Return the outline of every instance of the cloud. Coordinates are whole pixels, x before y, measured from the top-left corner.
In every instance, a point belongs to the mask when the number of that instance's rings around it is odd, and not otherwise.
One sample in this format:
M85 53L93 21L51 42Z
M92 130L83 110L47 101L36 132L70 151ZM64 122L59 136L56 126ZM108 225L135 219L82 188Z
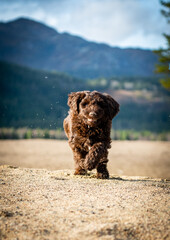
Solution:
M20 0L13 1L7 0L0 0L1 7L0 14L0 20L7 20L21 16L31 17L55 28L61 32L66 31L76 35L79 35L89 40L108 43L113 46L132 47L155 48L166 45L164 39L161 35L167 28L166 22L163 16L161 16L160 11L161 6L158 0L154 0L150 1L146 0L83 0L47 0L49 1L41 0L26 0L28 1Z

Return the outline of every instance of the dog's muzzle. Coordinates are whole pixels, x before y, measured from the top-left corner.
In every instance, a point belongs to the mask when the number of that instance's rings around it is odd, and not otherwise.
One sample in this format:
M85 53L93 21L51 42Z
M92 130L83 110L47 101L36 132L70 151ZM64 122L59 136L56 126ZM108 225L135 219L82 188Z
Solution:
M94 112L90 112L89 115L91 117L96 117L97 115L97 113L93 111Z

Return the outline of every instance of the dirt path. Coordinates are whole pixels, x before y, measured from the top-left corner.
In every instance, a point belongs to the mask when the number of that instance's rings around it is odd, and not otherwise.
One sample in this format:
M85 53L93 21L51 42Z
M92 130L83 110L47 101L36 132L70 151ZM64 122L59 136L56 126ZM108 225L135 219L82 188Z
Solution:
M113 174L135 176L148 176L156 178L165 178L170 179L170 142L139 141L112 141L112 147L109 151L109 161L108 168L110 173ZM50 170L74 169L73 157L67 141L47 140L37 140L10 140L0 141L0 165L9 165L21 167L34 168L44 168Z
M94 174L84 177L74 176L72 170L64 170L52 171L41 169L15 168L8 166L1 166L0 171L0 239L16 239L20 240L27 239L62 239L75 239L79 240L88 239L113 239L130 240L145 239L147 240L168 239L168 204L169 182L158 179L154 179L138 177L119 177L113 176L108 180L99 180L95 178Z

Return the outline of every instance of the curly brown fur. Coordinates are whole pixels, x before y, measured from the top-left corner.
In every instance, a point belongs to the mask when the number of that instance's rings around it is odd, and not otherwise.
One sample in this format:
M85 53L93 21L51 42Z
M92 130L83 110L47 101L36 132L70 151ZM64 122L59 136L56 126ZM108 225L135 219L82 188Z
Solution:
M109 173L107 169L108 155L108 150L111 146L111 140L110 135L112 120L116 115L119 111L119 105L111 96L107 94L103 94L96 91L91 92L87 91L82 91L69 94L68 105L70 108L69 114L64 121L64 129L69 141L69 144L73 152L75 163L75 174L86 174L87 170L97 169L97 178L109 178Z

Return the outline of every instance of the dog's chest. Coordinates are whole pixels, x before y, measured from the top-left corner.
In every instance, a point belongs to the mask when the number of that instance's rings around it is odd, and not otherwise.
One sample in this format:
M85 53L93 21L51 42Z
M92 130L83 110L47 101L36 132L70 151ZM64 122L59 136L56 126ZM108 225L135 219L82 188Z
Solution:
M98 128L93 128L89 127L87 133L87 137L88 135L89 139L98 138L102 138L100 137L104 134L103 133L102 129Z
M102 138L103 136L103 130L99 127L91 127L87 125L79 125L81 126L77 126L77 132L80 137L87 138L91 140L98 140Z

